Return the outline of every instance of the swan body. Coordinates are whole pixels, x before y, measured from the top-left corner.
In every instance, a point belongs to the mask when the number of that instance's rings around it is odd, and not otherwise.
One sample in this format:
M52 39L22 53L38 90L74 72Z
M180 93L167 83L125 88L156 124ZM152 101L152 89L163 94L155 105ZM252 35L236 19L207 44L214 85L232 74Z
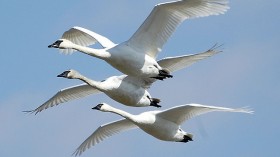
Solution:
M169 109L161 111L150 111L142 113L138 115L133 115L124 111L115 108L105 103L102 103L93 108L105 112L111 112L119 115L125 118L120 120L109 123L101 126L80 145L74 153L74 155L80 155L87 149L93 146L102 141L106 138L114 134L136 128L140 128L141 129L148 134L160 140L166 141L183 142L188 142L193 140L193 135L182 130L180 126L183 122L188 120L193 117L210 112L216 111L231 112L253 113L253 111L249 109L245 108L240 108L236 109L221 107L209 106L197 104L189 104L178 106L173 107Z
M148 17L130 39L120 44L115 44L105 37L81 27L74 27L64 33L61 39L48 46L50 47L62 49L62 52L68 53L70 51L76 50L81 52L104 60L112 66L125 74L132 76L146 78L154 78L162 80L166 78L171 78L172 76L168 70L160 66L156 61L157 54L160 52L163 46L175 30L184 20L194 18L222 14L229 9L227 0L183 0L179 1L175 1L156 5ZM103 47L103 49L97 49L86 47L98 41Z
M124 75L119 76L113 76L109 78L104 82L100 82L87 79L82 81L88 84L83 84L70 87L63 89L59 91L52 97L40 106L33 110L26 112L31 112L36 114L50 107L73 100L85 97L93 94L97 94L103 92L111 98L120 103L130 106L149 106L149 99L150 101L150 106L154 106L159 107L158 103L160 102L159 99L152 98L147 90L157 79L145 79ZM201 53L181 56L169 57L159 60L158 63L161 67L168 69L171 73L187 67L198 61L209 57L222 51L218 50L219 46L215 45L207 51ZM105 85L101 87L96 87L93 82L101 84ZM61 76L67 77L67 74Z

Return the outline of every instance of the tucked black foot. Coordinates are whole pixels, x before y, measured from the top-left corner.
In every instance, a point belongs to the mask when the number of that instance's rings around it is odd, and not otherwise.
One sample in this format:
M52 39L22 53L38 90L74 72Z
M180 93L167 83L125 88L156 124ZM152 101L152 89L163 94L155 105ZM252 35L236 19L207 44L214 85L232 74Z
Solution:
M158 103L151 102L150 106L153 106L158 108L163 107L157 104Z
M156 79L163 81L166 77L158 76L156 77L150 77Z
M161 106L157 104L160 103L160 99L155 98L151 98L148 96L147 95L147 99L148 97L151 103L150 102L150 106L153 106L158 108L162 107Z
M171 78L174 76L170 75L170 73L168 69L161 69L163 70L159 70L159 76L161 76L165 78Z
M172 78L173 76L172 74L171 76L169 70L165 69L161 69L163 70L159 70L159 72L158 76L154 77L150 77L152 78L160 80L163 80L167 78Z
M179 142L183 142L186 143L190 141L193 141L192 137L188 135L184 135L184 139L181 141Z

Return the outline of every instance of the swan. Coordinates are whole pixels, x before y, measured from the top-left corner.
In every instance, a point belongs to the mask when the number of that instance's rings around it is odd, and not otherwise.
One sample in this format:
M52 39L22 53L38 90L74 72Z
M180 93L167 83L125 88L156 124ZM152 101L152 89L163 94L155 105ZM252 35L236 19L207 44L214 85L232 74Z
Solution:
M141 129L148 134L160 140L167 141L181 142L185 142L193 141L193 134L183 131L180 126L183 122L188 120L193 117L210 112L216 111L231 112L253 113L253 111L247 108L240 108L236 109L221 107L209 106L197 104L187 104L173 107L169 109L161 111L152 111L144 112L138 115L133 115L124 111L115 108L105 103L102 103L91 109L99 110L105 112L111 112L119 115L125 118L101 126L90 135L76 150L73 154L76 156L82 154L86 150L102 141L106 138L118 133L132 129L137 128Z
M148 106L161 107L161 106L157 104L161 101L157 98L152 98L150 94L147 89L133 83L134 80L137 81L137 78L128 76L127 75L113 76L101 81L96 81L88 78L82 75L75 70L71 69L63 72L56 77L62 77L70 79L80 79L88 84L82 84L63 89L58 92L52 97L40 106L33 110L23 112L35 113L36 114L50 107L52 107L62 103L81 98L94 94L103 93L114 100L118 102L127 106L138 107L144 107Z
M66 88L59 91L52 97L40 106L33 110L24 112L30 112L36 114L50 107L56 106L56 105L76 99L82 98L93 94L97 94L102 92L114 100L122 104L129 106L134 106L138 107L147 106L151 106L160 107L159 103L160 99L156 98L152 98L147 90L152 84L157 79L143 79L136 77L124 75L118 76L113 76L108 78L101 82L97 81L91 80L83 76L74 70L68 70L58 76L60 77L80 79L86 83ZM198 61L214 55L222 51L217 49L221 46L216 45L204 52L196 54L172 57L167 57L157 62L163 67L169 69L170 72L174 72L183 68L185 68Z
M161 101L160 100L156 98L152 98L148 91L144 88L133 83L138 81L138 78L125 75L118 76L114 76L107 78L107 79L100 82L92 80L82 75L78 72L72 69L70 70L64 71L64 72L58 75L58 77L62 77L70 79L79 79L85 82L89 85L98 90L104 93L111 98L116 101L125 105L130 106L138 107L149 106L161 107L161 106L157 104Z
M108 39L96 33L92 36L92 32L83 28L82 29L75 27L64 33L61 39L48 46L50 48L54 48L65 49L64 53L72 52L70 49L76 50L86 54L103 60L121 72L127 75L144 78L153 78L163 80L163 79L172 77L169 70L160 66L156 60L157 54L161 51L163 46L175 30L184 20L193 18L202 17L213 15L217 15L225 13L229 8L227 0L182 0L178 1L157 4L144 22L132 36L130 39L119 44L115 44ZM87 46L98 41L98 43L100 38L100 44L104 47L101 49L96 49L88 47ZM78 37L74 37L77 32Z

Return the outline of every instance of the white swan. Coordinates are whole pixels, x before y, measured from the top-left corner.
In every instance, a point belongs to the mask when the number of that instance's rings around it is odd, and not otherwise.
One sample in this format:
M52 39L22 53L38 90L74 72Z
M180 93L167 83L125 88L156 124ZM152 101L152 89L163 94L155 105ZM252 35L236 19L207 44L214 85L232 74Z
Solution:
M63 35L63 37L47 47L52 47L62 49L71 49L77 50L86 54L102 59L118 70L127 75L145 78L150 78L163 79L173 77L167 69L162 68L155 60L158 54L168 39L178 26L182 22L187 19L222 14L229 9L227 0L181 0L171 2L163 3L156 5L145 21L129 40L117 45L104 37L100 41L105 38L105 42L99 42L106 48L100 49L96 49L85 47L92 42L87 42L92 39L93 43L99 41L99 35L94 34L91 39L90 37L89 30L83 29L84 30L73 28L71 29ZM78 32L81 34L77 40L73 41L64 38L68 38L66 34L72 34L70 38L74 39L75 33ZM84 36L87 36L83 42Z
M232 112L253 113L253 111L249 109L245 108L240 108L236 109L221 107L209 106L197 104L189 104L178 106L162 111L152 111L144 112L138 115L133 115L124 111L114 108L109 105L105 103L102 103L93 108L105 112L111 112L119 115L125 118L121 120L115 121L101 126L91 135L78 147L74 153L75 156L80 155L87 149L93 146L102 141L106 138L115 134L135 128L139 128L152 136L156 138L164 141L187 142L193 140L193 135L182 130L180 126L183 122L188 120L193 117L206 113L214 111Z
M150 94L147 89L133 83L137 81L138 79L134 77L126 76L128 75L113 76L106 79L107 80L99 81L92 80L82 75L78 72L72 69L63 72L57 76L62 77L70 79L80 79L88 84L83 84L67 88L61 90L57 93L51 98L40 106L33 110L29 111L23 111L26 112L34 113L36 114L50 107L52 107L62 103L81 98L88 96L92 94L104 93L109 97L118 102L125 105L135 107L144 107L148 106L161 107L158 103L160 102L160 99L152 98Z
M109 78L102 82L91 80L82 76L76 72L72 70L65 72L62 76L68 78L75 76L76 79L80 79L88 84L83 84L63 89L58 92L52 97L40 106L33 110L25 112L31 112L36 114L47 108L55 106L62 103L76 99L85 97L89 95L104 92L108 96L118 102L130 106L138 106L136 107L145 106L150 106L161 107L157 104L161 101L156 98L152 98L147 89L151 86L155 79L146 79L144 80L140 78L125 75L117 76L113 76ZM215 44L212 48L205 52L197 54L180 56L178 57L168 57L158 61L159 65L167 69L171 72L174 72L183 68L185 68L198 61L204 59L220 52L221 52Z
M58 75L58 77L62 77L70 79L78 79L85 82L86 83L92 87L104 93L111 98L116 101L125 105L130 106L138 107L149 106L162 107L157 104L161 101L160 100L156 98L152 98L148 91L144 88L134 83L138 83L140 81L138 78L125 75L118 76L114 76L107 78L107 79L100 82L92 80L82 75L78 72L74 70L68 70L61 73L63 74Z

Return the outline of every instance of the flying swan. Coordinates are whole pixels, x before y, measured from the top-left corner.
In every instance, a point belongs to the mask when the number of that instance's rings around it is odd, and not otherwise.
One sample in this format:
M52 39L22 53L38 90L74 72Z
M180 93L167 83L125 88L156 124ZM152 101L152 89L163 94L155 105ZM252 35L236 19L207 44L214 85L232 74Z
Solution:
M33 110L24 112L29 112L37 114L43 110L57 105L62 103L81 98L94 94L100 93L102 92L114 100L122 104L129 106L139 107L150 106L161 107L157 104L161 101L157 98L153 98L147 90L152 84L157 79L147 79L143 80L142 78L124 75L118 76L113 76L106 79L102 81L98 81L92 80L80 74L74 70L68 70L57 76L72 79L79 79L86 83L66 88L59 91L52 97L40 106ZM173 72L185 68L200 60L204 59L220 52L217 45L215 45L205 52L191 55L187 55L175 57L168 57L163 59L158 62L160 66L170 70L168 71Z
M240 108L236 109L221 107L209 106L197 104L189 104L173 107L169 109L162 111L152 111L144 112L138 115L133 115L124 111L115 108L105 103L102 103L91 109L96 109L105 112L111 112L119 115L125 118L120 120L109 123L101 126L86 139L76 150L73 154L76 156L82 154L86 150L102 141L106 138L118 133L126 131L131 129L138 128L142 129L143 131L160 140L166 141L183 142L193 141L193 135L182 130L180 126L183 122L188 120L196 116L210 112L216 111L231 112L253 113L253 111L247 108Z
M62 52L68 53L76 50L89 55L103 60L126 75L144 78L153 78L163 80L163 79L172 77L169 70L160 66L156 60L157 54L161 51L163 46L175 30L184 20L193 18L202 17L213 15L217 15L225 13L229 8L227 0L182 0L157 4L145 21L130 39L120 44L115 44L107 38L83 28L79 27L74 27L64 33L61 39L48 46L51 48L58 48L62 50ZM86 47L98 42L104 47L101 49L97 49Z

